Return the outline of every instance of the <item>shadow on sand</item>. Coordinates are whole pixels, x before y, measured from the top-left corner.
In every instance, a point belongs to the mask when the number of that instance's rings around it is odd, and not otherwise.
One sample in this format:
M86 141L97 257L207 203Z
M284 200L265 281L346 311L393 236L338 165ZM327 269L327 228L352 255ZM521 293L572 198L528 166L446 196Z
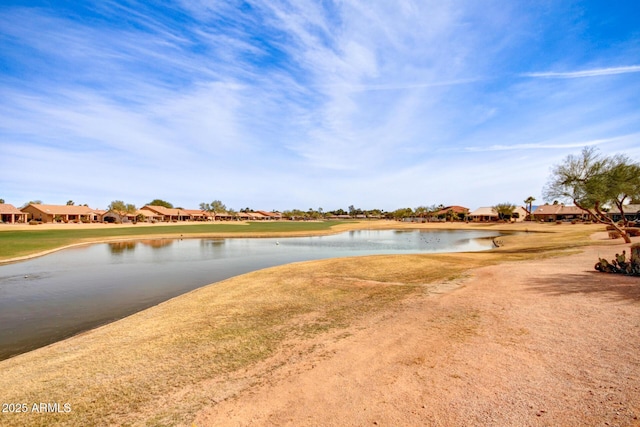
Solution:
M592 294L599 294L604 297L622 301L640 301L640 277L629 276L591 271L585 271L576 274L546 275L540 278L534 278L529 283L531 291L542 293L549 295Z

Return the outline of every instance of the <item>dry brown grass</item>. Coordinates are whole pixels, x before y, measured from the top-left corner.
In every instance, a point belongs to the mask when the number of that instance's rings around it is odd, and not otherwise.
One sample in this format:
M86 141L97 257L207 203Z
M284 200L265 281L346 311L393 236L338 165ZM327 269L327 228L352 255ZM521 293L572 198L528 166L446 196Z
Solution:
M487 253L358 257L298 263L254 272L202 288L111 324L41 349L0 362L0 400L5 403L27 403L49 402L70 403L71 413L19 414L0 414L0 425L162 425L189 424L194 413L204 406L226 398L260 381L260 363L289 345L323 333L339 331L366 315L392 305L415 292L428 292L442 283L460 276L471 268L489 264L567 253L589 243L588 236L602 227L581 225L503 225L513 231L539 231L504 237L500 249Z

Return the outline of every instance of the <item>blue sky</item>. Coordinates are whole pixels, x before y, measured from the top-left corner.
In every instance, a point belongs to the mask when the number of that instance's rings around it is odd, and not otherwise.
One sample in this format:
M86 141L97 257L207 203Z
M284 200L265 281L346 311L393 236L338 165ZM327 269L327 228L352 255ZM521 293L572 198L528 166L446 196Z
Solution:
M17 206L35 198L51 204L64 204L69 199L101 209L117 199L140 206L158 197L188 209L216 199L235 209L335 209L348 207L392 209L437 204L477 207L506 202L518 204L532 194L540 204L551 166L593 144L604 153L624 153L640 161L640 2L630 1L384 1L183 0L167 1L3 1L0 6L0 198Z

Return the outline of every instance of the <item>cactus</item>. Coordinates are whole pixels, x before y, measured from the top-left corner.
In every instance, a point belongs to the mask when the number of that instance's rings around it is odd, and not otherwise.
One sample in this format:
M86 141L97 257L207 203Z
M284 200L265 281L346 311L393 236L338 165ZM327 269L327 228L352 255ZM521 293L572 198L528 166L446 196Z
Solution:
M602 258L596 263L594 267L597 271L611 273L615 273L636 276L640 276L640 243L635 243L631 245L630 254L630 258L626 259L626 251L624 251L620 254L617 254L610 264L606 259Z

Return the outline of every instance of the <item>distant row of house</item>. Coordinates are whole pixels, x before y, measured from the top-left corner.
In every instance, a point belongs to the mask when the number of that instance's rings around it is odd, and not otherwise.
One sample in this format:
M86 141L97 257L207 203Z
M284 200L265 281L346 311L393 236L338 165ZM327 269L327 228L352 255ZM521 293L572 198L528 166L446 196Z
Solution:
M588 220L589 216L585 211L575 206L567 206L560 204L555 204L551 205L542 205L537 207L533 212L533 218L548 221L575 220ZM621 221L624 217L629 221L640 221L640 204L628 204L623 207L623 213L618 207L614 207L608 210L607 216L616 222Z
M569 206L561 204L543 204L545 205L536 206L531 215L525 207L516 207L508 221L517 222L529 220L548 222L553 221L570 221L574 220L585 221L590 219L587 212L576 206ZM500 216L496 210L492 207L480 207L473 211L461 206L448 206L438 211L422 215L415 218L419 221L434 218L442 220L464 220L474 222L491 222L500 220ZM640 204L629 204L624 207L624 215L629 221L640 220ZM615 221L619 221L623 218L620 211L616 206L607 212L607 215Z
M0 204L0 221L7 223L27 222L33 220L44 223L61 222L103 222L107 223L124 222L163 222L198 221L253 220L282 220L282 215L275 212L259 211L246 213L242 212L232 215L225 212L217 213L200 210L169 208L161 206L147 205L131 213L123 214L113 211L94 209L87 206L31 204L19 209L9 204Z
M489 222L500 221L500 214L492 207L480 207L473 211L466 207L454 205L445 207L437 211L427 212L418 214L412 217L406 218L403 220L412 222L453 221ZM528 211L522 207L516 207L508 219L513 222L517 222L525 220L528 216Z
M0 204L0 223L23 223L33 220L44 223L59 222L103 222L107 223L120 222L167 222L190 221L222 221L239 220L258 221L283 220L282 213L267 211L241 212L232 215L226 212L211 212L200 210L169 208L161 206L147 205L130 214L121 214L117 212L94 209L87 206L30 204L20 209L8 204ZM439 211L412 218L408 220L425 221L435 219L446 221L462 220L476 222L491 222L500 220L499 215L493 207L481 207L473 211L461 206L448 206ZM578 207L559 204L536 206L531 215L531 220L542 221L589 220L589 214ZM624 207L624 215L629 220L640 220L640 204L631 204ZM523 207L516 207L509 220L515 222L523 221L530 218L529 212ZM623 219L619 209L611 208L607 214L615 221ZM354 217L347 215L333 215L328 219L353 219ZM355 219L367 219L366 215L358 215Z

